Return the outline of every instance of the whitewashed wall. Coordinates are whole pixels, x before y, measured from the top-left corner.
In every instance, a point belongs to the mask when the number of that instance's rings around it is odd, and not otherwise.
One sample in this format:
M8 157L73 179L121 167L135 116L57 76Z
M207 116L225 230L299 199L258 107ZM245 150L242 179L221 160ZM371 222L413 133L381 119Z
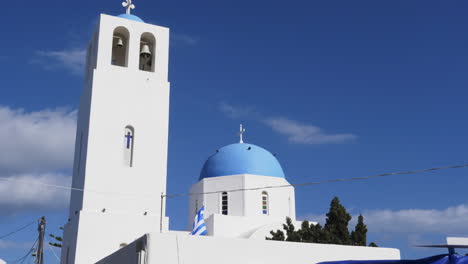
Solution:
M253 264L264 263L273 264L296 263L316 263L326 261L349 260L400 260L400 253L398 249L348 246L272 241L213 237L200 237L177 233L153 233L142 238L134 244L102 260L97 264L127 264L130 259L136 262L138 252L146 247L146 262L139 263L156 264L162 263L167 264L240 264ZM137 247L138 242L141 247Z
M259 215L255 216L234 216L215 214L211 214L205 221L209 236L223 237L242 238L256 239L265 240L265 237L271 237L270 231L275 230L283 230L283 224L286 222L284 217L279 217ZM292 223L299 229L302 223L301 221L296 221Z
M73 191L70 204L69 220L65 226L62 264L75 263L84 264L93 263L118 249L120 243L128 243L147 233L159 231L161 215L165 215L164 203L161 208L161 194L166 192L166 179L169 109L168 56L169 48L169 29L166 28L102 14L88 52L85 86L80 105L73 177L73 187L86 190L85 192ZM113 34L116 27L125 27L129 32L129 44L128 67L111 65ZM155 72L139 71L140 37L147 32L152 33L156 39ZM124 132L127 125L135 127L133 166L129 167L124 154Z
M229 212L228 216L237 216L254 217L249 219L256 219L252 224L258 224L259 219L265 219L264 224L278 221L271 219L280 219L283 223L286 216L295 220L296 216L295 209L295 196L293 187L279 188L263 189L233 192L228 193ZM245 174L239 175L225 176L202 179L199 183L193 185L190 191L192 193L197 193L216 192L240 189L260 188L267 186L280 186L289 184L285 179L276 177ZM221 214L221 192L212 194L194 195L190 197L188 227L191 228L193 219L197 209L205 203L205 216L208 217L213 214ZM269 216L273 218L269 219L262 214L262 191L268 192L269 200ZM262 216L259 218L254 218L258 216Z

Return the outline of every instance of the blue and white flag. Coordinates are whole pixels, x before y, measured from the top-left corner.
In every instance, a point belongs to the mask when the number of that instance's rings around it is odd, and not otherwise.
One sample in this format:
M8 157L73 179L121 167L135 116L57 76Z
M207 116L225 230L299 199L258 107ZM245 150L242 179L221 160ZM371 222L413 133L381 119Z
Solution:
M204 220L204 216L205 206L202 206L198 212L195 216L193 224L193 231L192 229L191 235L207 235L207 231L206 226Z

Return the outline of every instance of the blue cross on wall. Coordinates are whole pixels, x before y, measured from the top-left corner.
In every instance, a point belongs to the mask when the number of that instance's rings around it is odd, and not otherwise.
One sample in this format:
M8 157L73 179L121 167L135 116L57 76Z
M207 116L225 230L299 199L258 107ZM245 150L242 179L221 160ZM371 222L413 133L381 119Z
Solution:
M132 132L128 132L126 136L125 134L126 142L126 148L129 149L130 149L132 138L133 140L133 137L131 133Z

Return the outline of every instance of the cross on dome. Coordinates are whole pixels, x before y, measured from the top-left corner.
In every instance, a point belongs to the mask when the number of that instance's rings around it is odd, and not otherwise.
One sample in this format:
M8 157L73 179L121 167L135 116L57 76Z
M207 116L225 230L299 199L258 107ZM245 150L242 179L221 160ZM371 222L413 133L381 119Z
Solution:
M132 0L126 0L126 2L122 2L122 6L126 8L126 14L130 14L131 12L131 10L135 9L135 5L133 3L132 5Z
M243 135L246 131L243 127L242 123L241 125L240 123L240 129L239 133L240 141L241 144L245 142L243 140Z

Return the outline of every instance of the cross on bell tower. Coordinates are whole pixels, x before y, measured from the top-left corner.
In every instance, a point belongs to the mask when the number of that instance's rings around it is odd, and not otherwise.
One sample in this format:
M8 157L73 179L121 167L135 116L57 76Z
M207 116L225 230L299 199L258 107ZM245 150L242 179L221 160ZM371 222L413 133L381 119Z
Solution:
M132 5L132 0L126 0L126 2L122 2L122 6L126 8L126 14L130 14L131 12L131 10L135 9L135 5L133 3Z

